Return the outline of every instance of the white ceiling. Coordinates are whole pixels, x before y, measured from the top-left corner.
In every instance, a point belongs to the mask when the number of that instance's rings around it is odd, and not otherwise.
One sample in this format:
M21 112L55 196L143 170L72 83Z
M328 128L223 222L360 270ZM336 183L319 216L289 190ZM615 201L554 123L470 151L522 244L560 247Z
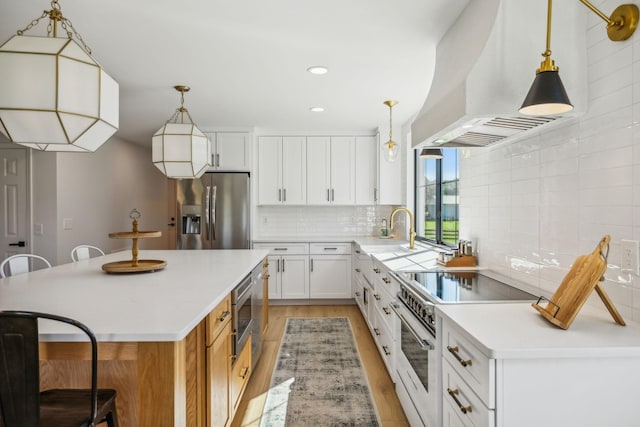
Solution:
M275 130L323 132L364 131L388 122L388 109L382 101L394 98L400 102L393 110L394 124L406 123L422 106L430 85L436 44L469 0L331 0L316 1L296 0L113 0L106 2L87 0L60 0L62 12L72 23L103 67L120 85L120 128L116 136L144 145L150 145L151 135L179 108L179 93L172 88L179 83L192 88L185 96L185 104L200 129L260 127ZM0 45L51 6L47 0L3 0L0 9ZM304 71L311 65L326 65L330 71L321 77ZM25 35L46 35L47 19ZM325 113L311 113L309 107L325 106Z

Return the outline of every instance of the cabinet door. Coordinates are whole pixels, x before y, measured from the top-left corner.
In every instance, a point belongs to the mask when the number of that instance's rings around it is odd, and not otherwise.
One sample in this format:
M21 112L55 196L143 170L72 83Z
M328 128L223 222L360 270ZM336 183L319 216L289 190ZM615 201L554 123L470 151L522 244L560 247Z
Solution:
M281 298L286 299L302 299L309 298L309 270L308 266L309 260L309 256L281 256L281 269L280 273L281 281Z
M306 137L282 137L282 179L283 203L288 204L296 204L294 205L306 204Z
M355 201L355 137L331 137L331 202L335 204L352 205Z
M229 398L231 365L230 362L230 355L231 323L228 321L225 327L213 342L206 350L207 365L207 399L208 403L207 408L207 426L212 427L225 427L230 420L230 400Z
M258 196L259 204L282 204L282 137L260 137L258 145Z
M320 255L310 257L310 298L351 298L351 286L350 282L351 274L351 255L338 255L334 256L326 255Z
M268 256L268 268L269 280L268 299L281 299L281 281L280 272L281 256Z
M250 170L250 160L249 151L250 145L249 138L249 134L245 132L216 132L216 162L217 170L224 171L246 171Z
M374 205L377 201L377 189L376 185L377 179L377 169L376 165L377 161L377 137L373 136L359 136L355 138L355 157L357 160L355 163L355 204L362 205Z
M325 205L331 203L331 142L329 137L307 137L307 203L315 205Z
M381 126L381 132L376 139L377 145L378 169L378 204L389 204L400 205L404 204L403 200L402 181L402 159L398 158L395 162L387 162L382 154L382 144L381 139L388 142L388 135L389 129L388 126L383 130ZM401 128L393 129L394 141L400 142ZM403 149L401 144L400 150ZM401 152L398 156L401 157Z

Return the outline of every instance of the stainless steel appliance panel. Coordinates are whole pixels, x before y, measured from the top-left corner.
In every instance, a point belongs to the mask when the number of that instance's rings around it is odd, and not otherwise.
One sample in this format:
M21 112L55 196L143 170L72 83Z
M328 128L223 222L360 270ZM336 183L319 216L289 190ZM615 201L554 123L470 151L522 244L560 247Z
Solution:
M252 305L253 283L251 275L248 275L231 293L232 317L233 332L232 351L234 363L249 338L253 332L253 314Z
M245 249L250 247L250 185L248 173L206 173L199 179L186 179L178 181L176 198L178 212L177 249Z

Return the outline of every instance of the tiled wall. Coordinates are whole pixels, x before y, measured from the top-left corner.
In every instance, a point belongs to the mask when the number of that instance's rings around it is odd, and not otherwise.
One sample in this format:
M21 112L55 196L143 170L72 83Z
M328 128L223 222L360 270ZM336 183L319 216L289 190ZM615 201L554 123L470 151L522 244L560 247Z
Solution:
M625 319L640 321L640 277L620 269L621 251L620 239L640 240L640 30L626 42L612 42L607 37L603 22L594 14L590 13L588 24L588 113L551 130L534 134L527 139L483 149L463 149L461 158L461 237L476 240L481 264L536 287L541 295L552 296L577 256L591 252L605 234L611 235L612 241L606 276L605 289ZM611 12L619 3L607 1L594 3L602 10ZM596 295L588 303L603 307Z
M254 239L275 238L281 238L285 236L302 236L317 237L328 236L335 237L343 235L356 236L378 236L380 225L382 218L389 218L392 206L301 206L297 207L261 206L256 209L256 221L257 225L254 234Z

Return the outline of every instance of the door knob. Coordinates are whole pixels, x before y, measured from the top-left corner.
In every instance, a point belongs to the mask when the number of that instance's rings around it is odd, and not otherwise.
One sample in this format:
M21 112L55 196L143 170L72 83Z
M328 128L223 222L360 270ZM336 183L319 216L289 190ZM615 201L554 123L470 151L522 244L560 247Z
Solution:
M26 242L24 241L18 241L20 242L10 243L9 246L25 247L26 246Z

